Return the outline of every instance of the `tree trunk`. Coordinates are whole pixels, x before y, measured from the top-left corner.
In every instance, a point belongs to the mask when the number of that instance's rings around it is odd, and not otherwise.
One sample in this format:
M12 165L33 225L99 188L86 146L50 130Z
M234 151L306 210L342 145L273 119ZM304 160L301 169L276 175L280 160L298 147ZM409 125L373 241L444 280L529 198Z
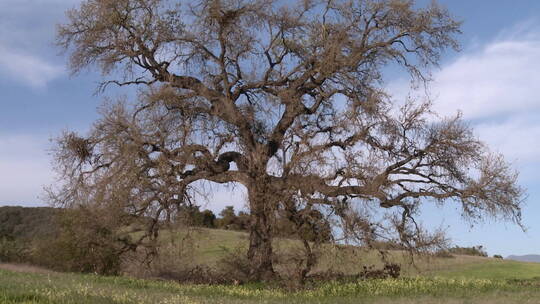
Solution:
M250 209L251 213L250 234L250 241L247 256L251 264L251 270L250 275L252 279L266 281L274 279L276 274L273 268L273 254L272 247L273 233L272 228L273 208L271 198L267 194L264 183L258 183L248 190Z

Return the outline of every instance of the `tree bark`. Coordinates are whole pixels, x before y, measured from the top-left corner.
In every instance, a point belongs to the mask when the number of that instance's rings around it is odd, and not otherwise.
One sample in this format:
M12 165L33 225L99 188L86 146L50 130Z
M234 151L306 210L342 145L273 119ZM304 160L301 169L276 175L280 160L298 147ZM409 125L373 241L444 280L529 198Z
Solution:
M251 215L249 248L247 254L247 256L251 264L251 270L250 275L252 279L266 281L274 279L276 276L273 266L273 259L272 242L273 238L272 223L273 210L271 202L272 198L268 196L268 189L266 189L264 182L258 180L248 191L249 200Z

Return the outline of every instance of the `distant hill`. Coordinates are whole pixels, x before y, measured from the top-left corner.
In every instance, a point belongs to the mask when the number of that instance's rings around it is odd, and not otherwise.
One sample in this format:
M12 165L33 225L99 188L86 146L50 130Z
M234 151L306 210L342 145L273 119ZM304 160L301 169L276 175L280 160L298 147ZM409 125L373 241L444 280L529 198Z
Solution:
M19 239L27 239L40 238L50 236L54 236L58 231L58 226L55 219L59 211L59 209L47 207L31 207L5 206L0 208L0 238Z
M512 260L524 262L533 262L540 263L540 255L530 254L532 255L525 255L519 256L515 255L511 255L506 258L508 260Z

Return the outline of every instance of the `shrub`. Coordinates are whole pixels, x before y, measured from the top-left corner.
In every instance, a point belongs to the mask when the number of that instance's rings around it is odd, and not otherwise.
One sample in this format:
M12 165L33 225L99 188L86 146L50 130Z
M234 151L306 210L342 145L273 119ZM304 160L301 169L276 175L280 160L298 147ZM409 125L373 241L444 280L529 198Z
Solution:
M25 262L27 255L27 249L25 245L20 241L15 240L7 237L0 237L0 262L17 262L15 263Z
M107 275L115 275L119 273L120 269L120 250L121 244L119 244L114 232L111 228L97 220L97 218L84 210L78 209L73 209L69 210L64 210L60 218L60 227L61 231L57 237L48 239L34 240L31 255L31 262L49 268L60 271L95 273Z
M176 220L175 218L176 223L182 225L195 227L216 228L216 217L214 213L210 210L200 211L200 207L195 205L190 205L188 206L182 206L179 211Z
M14 206L0 207L0 262L32 263L33 243L37 240L47 240L54 239L58 233L58 226L56 221L56 217L59 212L59 209L44 207L40 207L30 208Z
M462 247L456 246L448 249L448 252L452 254L465 255L476 256L487 257L488 255L487 253L482 245L477 245L479 246L466 247Z
M434 256L438 258L454 258L454 256L447 250L439 250L435 252Z
M249 281L250 277L251 265L243 249L241 248L237 248L233 250L227 250L225 255L219 260L218 264L219 272L227 274L230 283L240 284Z
M56 235L58 231L58 226L55 220L58 213L59 213L59 209L44 207L28 207L7 206L3 207L0 207L0 238L5 237L10 239L25 240L29 240L39 238L51 237Z
M343 273L332 270L328 270L320 272L315 273L308 278L312 281L334 281L344 283L352 283L360 281L369 280L396 279L400 277L401 271L401 266L397 264L393 263L385 263L382 268L377 268L373 265L367 266L363 266L363 270L359 273L350 275L346 275Z
M498 259L502 259L504 258L500 255L496 254L492 257Z
M364 266L362 272L358 276L363 279L376 279L399 278L401 270L401 266L397 264L393 263L386 263L382 269L376 269L372 266L368 267L369 266Z

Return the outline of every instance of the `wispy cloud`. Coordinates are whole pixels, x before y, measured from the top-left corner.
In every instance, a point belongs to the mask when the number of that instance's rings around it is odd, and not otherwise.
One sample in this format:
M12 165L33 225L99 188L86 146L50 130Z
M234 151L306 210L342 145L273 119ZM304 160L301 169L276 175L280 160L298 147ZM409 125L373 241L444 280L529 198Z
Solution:
M80 0L0 0L0 74L3 82L15 82L32 87L44 87L52 80L64 74L64 62L56 57L58 50L52 47L55 33L55 24L64 20L64 12L75 5Z
M534 27L528 22L503 31L496 39L471 51L465 52L433 74L433 78L428 95L433 102L433 109L443 116L452 116L461 111L464 118L472 123L480 139L486 142L492 149L501 153L521 167L539 165L540 145L537 140L540 136L540 98L538 91L540 80L540 27ZM397 99L407 95L424 97L426 92L410 91L407 81L397 80L391 84L390 89Z
M503 121L488 121L477 124L475 128L478 136L505 154L511 160L517 160L522 163L539 163L540 147L540 115L515 115Z
M22 51L5 48L0 47L0 73L5 77L23 84L33 87L44 87L47 83L64 74L64 69L60 66L48 62L34 55L26 54Z
M433 87L433 94L436 99L435 108L440 113L453 113L458 109L462 110L465 118L478 119L540 109L540 101L537 90L540 79L540 40L523 40L516 36L515 40L508 40L496 41L487 45L479 52L472 54L465 54L453 63L443 68L440 72L435 74L435 81Z

